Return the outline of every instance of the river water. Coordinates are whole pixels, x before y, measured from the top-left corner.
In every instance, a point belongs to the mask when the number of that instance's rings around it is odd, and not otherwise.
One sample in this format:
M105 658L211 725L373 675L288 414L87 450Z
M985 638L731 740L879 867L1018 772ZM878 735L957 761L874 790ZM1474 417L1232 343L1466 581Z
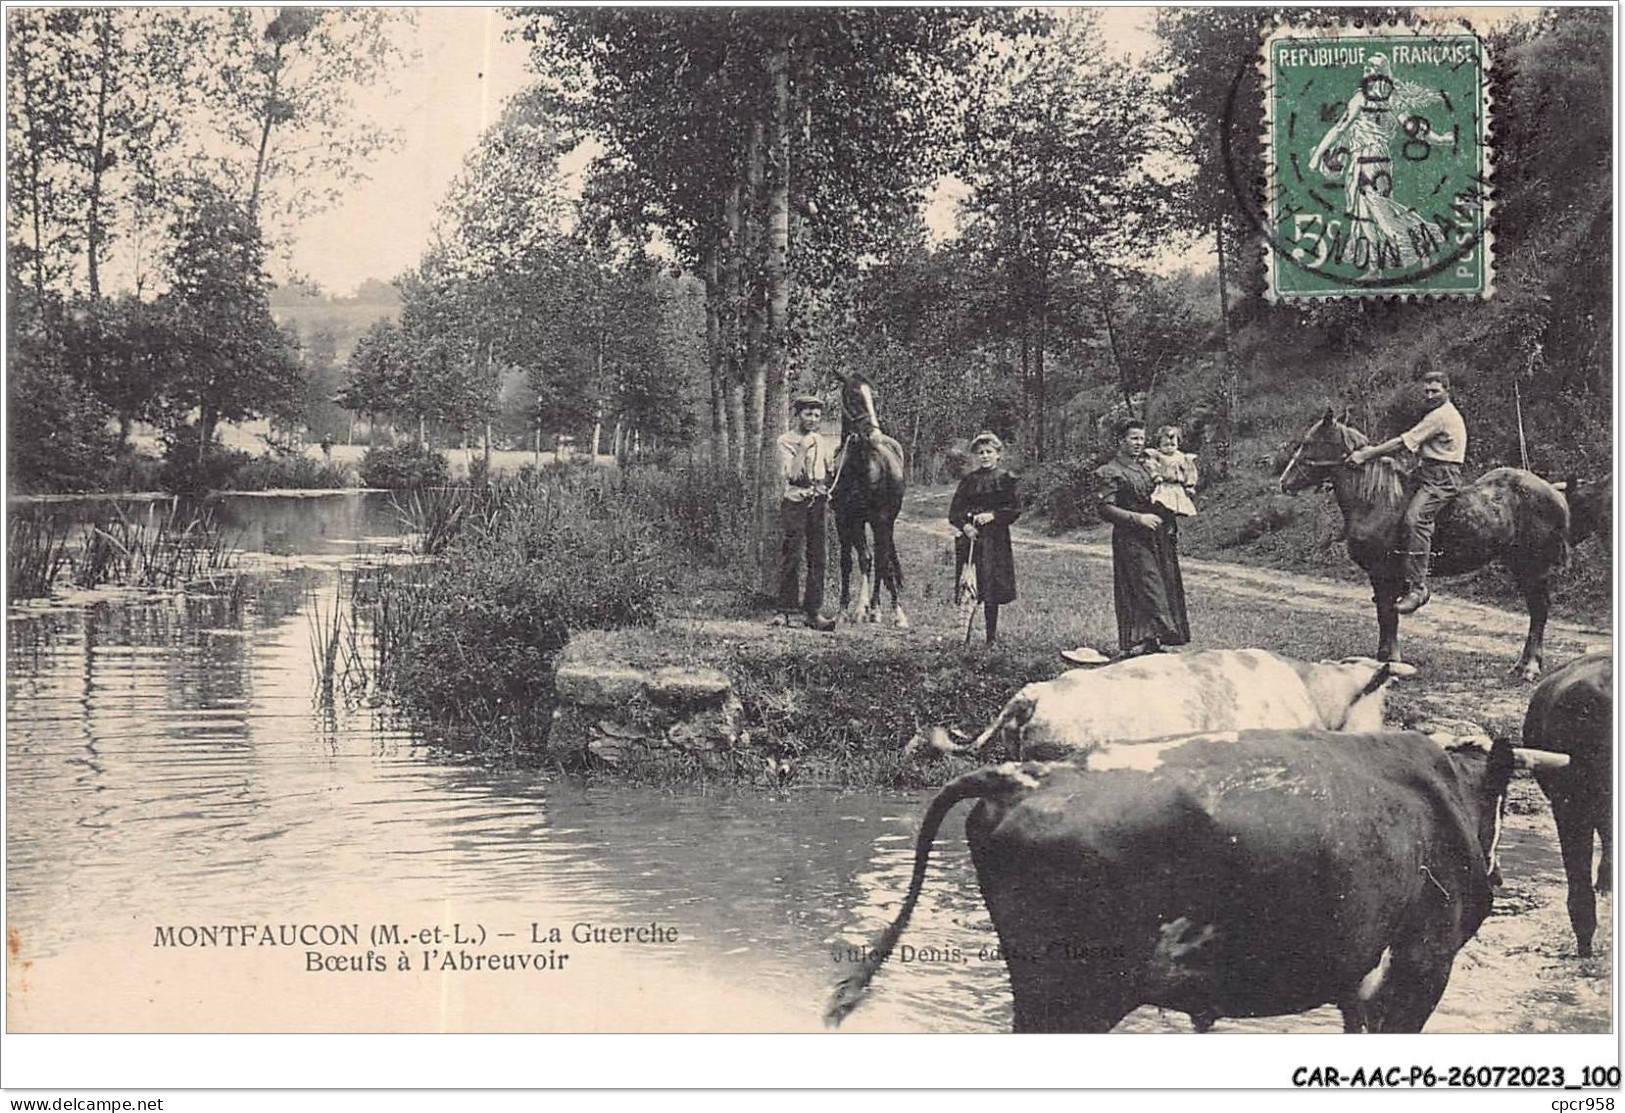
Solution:
M312 650L313 607L330 607L344 567L399 546L395 516L382 496L355 493L317 498L229 498L218 511L245 551L240 591L73 597L10 610L7 631L8 986L11 1028L23 1031L798 1031L816 1029L830 987L854 946L893 916L912 868L913 830L929 793L666 789L578 783L538 769L496 767L432 745L376 707L319 707ZM1547 814L1514 815L1502 859L1514 883L1509 904L1467 949L1431 1029L1447 1031L1608 1031L1609 964L1564 958L1561 871ZM939 836L925 896L897 955L847 1028L886 1031L1000 1031L1010 1026L1009 989L1002 963L981 953L996 942L963 843L963 807ZM1326 1008L1303 1017L1221 1022L1218 1031L1337 1031L1337 1013ZM1184 1017L1143 1008L1122 1025L1129 1031L1189 1031Z

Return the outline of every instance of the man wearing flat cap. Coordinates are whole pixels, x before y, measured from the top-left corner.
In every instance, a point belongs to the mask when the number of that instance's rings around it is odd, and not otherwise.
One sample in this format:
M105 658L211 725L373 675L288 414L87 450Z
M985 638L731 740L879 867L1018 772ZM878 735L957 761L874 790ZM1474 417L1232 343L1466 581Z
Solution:
M824 631L834 630L835 623L821 614L824 593L827 543L826 523L831 467L830 454L819 432L824 405L819 397L805 394L796 396L791 402L794 428L777 439L778 457L782 481L781 508L782 540L778 566L778 601L786 617L800 609L809 628ZM798 601L798 567L804 556L806 567L805 590Z

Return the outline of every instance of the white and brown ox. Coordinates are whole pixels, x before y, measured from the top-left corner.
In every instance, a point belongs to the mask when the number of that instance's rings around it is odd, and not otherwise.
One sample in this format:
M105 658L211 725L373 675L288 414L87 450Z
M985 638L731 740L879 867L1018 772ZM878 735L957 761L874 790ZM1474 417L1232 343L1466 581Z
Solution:
M1367 732L1382 730L1384 686L1394 677L1415 672L1411 666L1356 657L1337 662L1303 662L1258 649L1204 651L1139 657L1097 669L1073 669L1052 680L1026 685L1005 706L993 724L968 747L977 752L996 739L1004 739L1013 755L1023 760L1050 760L1083 753L1104 745L1197 732L1254 729L1297 729Z

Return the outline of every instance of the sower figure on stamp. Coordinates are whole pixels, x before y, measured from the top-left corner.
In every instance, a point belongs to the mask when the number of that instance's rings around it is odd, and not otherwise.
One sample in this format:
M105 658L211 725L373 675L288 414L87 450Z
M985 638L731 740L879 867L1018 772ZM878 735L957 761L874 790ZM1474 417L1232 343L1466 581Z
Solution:
M1161 651L1163 647L1182 645L1189 641L1189 627L1178 555L1175 515L1152 501L1155 481L1146 462L1146 428L1143 422L1133 418L1122 424L1118 455L1095 471L1101 517L1112 524L1114 600L1121 656L1131 657Z
M1394 608L1400 614L1411 614L1429 601L1430 593L1427 582L1433 532L1439 512L1459 493L1467 439L1464 419L1449 398L1449 378L1443 371L1428 371L1419 380L1429 411L1411 429L1383 443L1355 449L1348 457L1350 466L1359 466L1373 458L1405 450L1418 454L1417 488L1405 512L1401 526L1398 554L1404 566L1404 589Z
M786 624L799 606L808 627L822 631L834 630L835 623L821 614L824 593L827 546L826 523L831 471L829 453L819 432L824 404L814 395L800 395L792 401L795 428L777 438L778 458L783 482L780 507L783 538L778 563L778 599ZM806 567L805 590L798 601L798 566L804 558Z
M948 520L955 527L956 586L966 563L974 560L977 594L984 608L986 641L990 646L996 641L1000 606L1016 599L1016 585L1010 529L1021 513L1017 478L998 465L1004 446L1000 438L992 432L981 432L971 441L971 452L978 466L961 479L949 507Z
M1365 67L1364 75L1338 121L1326 134L1310 156L1309 165L1345 185L1345 215L1351 223L1350 239L1365 238L1370 244L1369 268L1379 271L1387 258L1392 266L1426 266L1442 236L1419 210L1393 197L1392 174L1395 155L1409 145L1426 151L1432 146L1454 143L1452 134L1435 134L1423 109L1438 117L1431 106L1439 97L1415 82L1395 80L1388 57L1374 53Z

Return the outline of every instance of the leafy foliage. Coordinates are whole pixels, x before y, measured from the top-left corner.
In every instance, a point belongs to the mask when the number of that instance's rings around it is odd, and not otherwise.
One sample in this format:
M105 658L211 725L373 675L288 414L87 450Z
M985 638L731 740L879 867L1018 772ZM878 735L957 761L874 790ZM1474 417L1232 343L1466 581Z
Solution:
M417 587L395 582L390 590L413 595L413 603L394 603L416 615L409 635L397 630L392 681L395 698L409 711L443 726L480 729L486 735L508 731L527 739L544 739L552 705L551 664L573 630L651 624L667 590L662 566L664 551L653 528L619 499L605 497L590 474L557 472L513 495L502 525L497 530L466 534L448 551L446 564Z
M257 229L246 211L212 188L199 189L195 208L177 221L171 263L172 285L154 306L164 325L160 395L171 427L196 409L202 441L210 441L219 420L238 421L292 408L302 381L290 340L274 323L268 307L269 280L264 271L264 249Z
M251 461L248 453L226 447L204 436L199 426L179 425L165 432L163 440L163 463L159 473L159 482L164 490L177 494L195 497L218 491L232 489L235 485L235 475Z
M359 468L362 484L369 487L392 489L405 489L444 485L449 483L449 471L443 454L438 450L416 443L407 443L396 446L370 448L363 458Z
M114 459L117 440L107 427L112 414L81 375L83 368L68 358L66 336L76 327L66 307L49 295L44 300L13 286L7 325L8 368L7 457L9 480L20 490L69 491L98 489Z

